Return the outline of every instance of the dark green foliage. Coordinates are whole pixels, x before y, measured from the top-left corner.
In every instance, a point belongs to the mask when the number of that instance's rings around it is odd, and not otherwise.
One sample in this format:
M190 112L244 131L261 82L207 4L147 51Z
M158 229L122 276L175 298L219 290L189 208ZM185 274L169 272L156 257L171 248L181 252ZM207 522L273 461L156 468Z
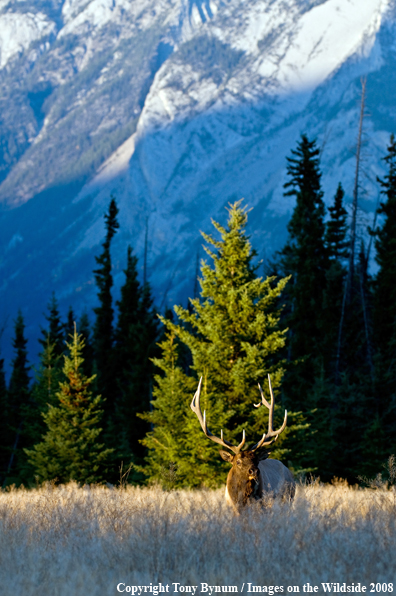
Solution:
M371 314L371 302L365 250L362 244L358 263L349 263L349 275L346 260L349 255L347 235L347 213L343 206L344 192L339 184L333 204L329 209L330 217L325 226L318 154L315 144L303 136L288 166L289 182L285 185L296 198L296 206L288 227L290 239L281 254L284 272L292 274L292 285L286 289L286 320L290 330L290 342L289 357L297 358L297 363L289 366L284 384L285 400L292 407L301 409L310 424L310 432L305 435L306 457L299 460L300 467L313 467L325 481L339 475L355 482L360 474L372 474L395 448L390 432L393 425L395 399L390 395L384 405L384 387L375 387ZM391 166L390 173L382 183L385 194L389 195L394 172ZM383 252L384 258L396 268L388 245ZM385 316L381 313L389 337L389 311ZM387 279L394 292L394 270ZM377 375L384 358L377 356ZM393 146L388 157L388 161L394 160L395 150ZM394 230L389 232L389 238L395 238L396 225ZM381 332L374 323L375 334ZM377 230L377 243L381 233ZM384 214L384 205L379 209Z
M344 290L347 272L345 266L345 261L348 257L347 224L347 213L343 205L344 192L340 183L334 198L334 204L329 208L330 218L326 223L325 244L329 261L326 273L326 281L323 299L323 323L322 327L323 337L322 345L323 363L326 369L326 374L335 382L336 368L337 347Z
M296 196L296 205L288 226L289 238L287 244L282 252L282 262L285 273L293 276L288 291L290 306L287 321L291 331L290 335L289 358L306 358L316 353L321 343L321 328L323 309L323 293L326 282L326 273L328 266L328 259L324 241L325 229L324 219L325 209L320 181L321 175L319 168L319 151L315 141L310 141L303 134L296 150L292 150L293 157L288 158L288 169L289 181L284 185L287 190L285 196Z
M329 207L330 218L326 225L325 242L326 244L328 257L332 260L339 261L348 257L348 251L347 249L349 244L346 239L347 229L347 213L343 205L344 192L341 184L339 184L334 200L333 206Z
M151 360L155 353L156 342L158 335L158 322L153 307L150 288L148 284L141 287L137 277L137 259L132 253L132 249L128 246L127 259L127 266L125 270L125 282L121 289L121 298L117 303L119 314L115 335L114 358L115 376L117 380L118 400L118 415L120 419L120 426L126 434L129 449L137 461L143 457L145 450L141 442L150 426L135 414L149 410L150 404L153 367Z
M103 399L99 396L93 398L91 390L93 378L86 377L82 371L83 360L81 355L84 345L82 338L75 329L72 342L66 344L70 353L64 357L64 365L63 369L64 379L60 384L57 396L58 400L57 405L50 405L43 417L48 430L40 442L31 449L25 449L30 464L34 469L39 480L56 480L63 483L72 480L83 483L101 482L105 479L112 457L112 449L106 449L101 441L102 431L100 426L103 413Z
M390 142L385 160L388 170L384 178L379 180L385 200L380 203L378 213L382 218L382 225L378 226L374 232L375 236L376 258L379 269L377 274L373 281L373 321L375 357L377 416L380 420L382 431L385 436L386 451L388 455L395 452L396 446L395 432L396 426L396 282L396 143L394 135L391 135Z
M151 450L147 458L147 471L151 478L158 479L159 470L168 467L171 462L180 473L180 483L187 482L181 471L186 457L194 461L194 483L212 485L223 480L227 470L221 475L213 446L203 435L197 419L189 407L199 376L203 377L203 408L206 408L210 428L217 435L224 426L226 439L240 442L241 430L246 429L249 441L257 441L266 429L267 417L262 409L256 410L252 405L258 398L257 382L261 382L268 395L266 376L270 372L275 391L279 387L283 374L283 367L278 354L285 344L285 332L279 329L279 309L277 301L288 280L261 279L256 276L252 261L255 254L245 233L247 214L237 202L230 209L227 229L214 221L214 225L221 237L221 241L204 234L205 240L215 248L216 252L206 249L214 264L213 268L202 262L201 297L191 300L192 310L175 307L178 319L175 323L168 319L161 319L170 333L162 344L163 358L155 362L164 372L166 376L157 378L157 387L154 392L153 411L144 417L155 426L144 442ZM189 349L192 362L187 375L178 365L175 338ZM277 443L273 456L293 461L293 456L284 441L285 433ZM276 409L276 423L280 422L282 408L279 404ZM179 416L179 426L174 426L173 416ZM298 429L289 427L289 433Z
M53 293L50 301L48 305L48 309L49 313L45 316L49 325L47 330L42 330L43 339L38 340L44 348L47 346L48 342L53 346L54 354L59 355L63 354L65 347L65 339L64 326L61 321L57 300L54 293Z
M35 375L35 381L32 388L30 399L22 406L23 426L21 432L24 449L30 449L39 442L47 429L43 417L48 411L49 405L54 406L58 403L57 393L59 389L59 384L63 376L62 369L63 357L56 353L56 343L50 344L49 334L47 336L47 342L40 354L40 363ZM34 484L34 470L28 461L25 451L20 454L18 470L18 481L26 485Z
M281 253L281 263L284 272L293 276L286 292L285 320L289 328L288 360L295 359L294 363L289 365L284 383L285 401L292 408L303 412L310 426L310 431L304 438L306 450L299 462L300 466L307 469L314 469L326 479L330 479L334 473L334 458L336 447L337 422L335 416L338 407L334 382L334 374L345 270L342 261L345 257L346 214L342 204L343 191L340 185L335 196L334 204L330 209L330 219L326 226L324 220L325 212L319 165L319 149L303 134L297 148L288 159L288 181L285 185L285 196L295 195L296 205L288 227L289 236L287 244Z
M374 325L376 345L380 352L388 352L391 341L395 338L396 326L396 204L396 143L395 138L392 134L388 150L388 154L385 159L388 167L388 172L384 179L379 181L382 188L382 193L386 199L381 203L377 213L382 216L383 225L376 228L375 233L376 262L380 268L374 280ZM392 382L390 377L388 382Z
M119 226L117 219L119 209L113 196L110 203L108 212L105 216L105 222L106 234L101 255L95 258L98 266L94 271L95 279L98 289L98 295L99 305L94 310L96 317L94 329L94 350L97 375L97 384L103 396L107 401L105 408L106 415L114 413L113 387L114 383L112 350L114 337L113 322L114 314L111 290L113 285L113 280L111 270L111 258L110 249L112 240Z
M4 359L0 358L0 486L3 482L5 476L10 454L8 448L11 442L10 433L8 422L8 398L4 368Z
M39 442L46 429L43 417L47 412L50 405L54 406L58 401L57 394L62 376L63 355L66 348L65 337L70 327L70 320L72 312L70 307L66 326L62 323L56 298L54 292L48 305L48 314L46 318L49 324L47 330L42 330L43 339L38 340L43 348L40 354L40 363L35 376L35 381L31 393L31 399L23 406L23 415L24 423L22 433L24 440L24 448L29 449ZM26 483L33 482L34 478L32 469L27 460L26 454L23 452L19 470L20 480Z
M318 442L319 430L315 425L318 421L318 407L323 404L321 415L328 411L323 402L327 389L323 387L322 378L326 365L322 351L323 343L323 306L328 266L328 259L325 243L325 226L324 219L325 209L320 181L319 152L315 141L310 141L303 134L296 150L292 150L292 157L288 159L288 181L285 185L285 196L296 196L296 205L288 226L289 237L286 245L280 254L282 271L292 277L285 294L286 302L285 323L289 327L287 357L289 362L296 361L288 367L284 385L286 403L291 409L303 412L312 426L313 435L308 436L305 442L310 453L307 461L299 463L305 468L317 467L322 449L318 446L312 459L313 441ZM327 415L324 420L320 419L322 425L328 423Z
M64 326L65 333L65 337L66 341L69 341L71 335L72 336L73 336L74 330L74 323L76 322L76 318L73 311L72 307L70 306L67 314L67 318L66 322Z
M92 376L93 372L94 354L92 342L92 335L90 323L89 318L87 313L83 313L80 318L78 327L83 340L82 354L83 360L83 371L85 375L89 377Z
M159 346L162 352L162 357L153 361L162 373L156 375L153 391L152 411L140 416L152 426L143 443L149 450L146 458L147 464L142 470L152 481L160 482L166 489L181 486L199 487L204 486L215 487L224 482L228 471L222 463L215 444L205 439L197 419L190 409L189 405L198 383L195 378L187 375L178 364L178 341L171 331ZM207 410L211 430L214 424L226 428L229 417L221 400L212 393L208 395L206 383L203 388L202 407Z
M23 413L30 397L30 386L29 367L27 359L27 341L24 334L25 326L23 317L20 311L15 321L15 334L13 342L13 347L15 352L15 356L12 363L12 370L10 382L8 390L8 423L11 441L9 445L9 458L7 468L7 479L13 479L16 472L19 468L23 444L23 428L24 418Z

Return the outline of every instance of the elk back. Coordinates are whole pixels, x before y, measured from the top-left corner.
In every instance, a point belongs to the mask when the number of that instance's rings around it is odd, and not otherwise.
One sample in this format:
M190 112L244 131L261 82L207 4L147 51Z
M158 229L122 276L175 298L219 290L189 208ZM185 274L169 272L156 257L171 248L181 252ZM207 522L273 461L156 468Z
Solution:
M267 496L271 496L275 498L289 499L289 500L293 499L295 492L295 480L290 470L279 461L272 459L265 459L264 461L260 461L258 465L260 472L260 476L261 488L263 497Z

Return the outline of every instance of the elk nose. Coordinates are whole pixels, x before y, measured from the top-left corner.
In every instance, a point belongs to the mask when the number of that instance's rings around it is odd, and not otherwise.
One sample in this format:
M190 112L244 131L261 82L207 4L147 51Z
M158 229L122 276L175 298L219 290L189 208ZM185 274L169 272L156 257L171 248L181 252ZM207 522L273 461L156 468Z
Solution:
M249 471L249 475L251 476L255 476L256 475L256 471L254 469L250 469Z

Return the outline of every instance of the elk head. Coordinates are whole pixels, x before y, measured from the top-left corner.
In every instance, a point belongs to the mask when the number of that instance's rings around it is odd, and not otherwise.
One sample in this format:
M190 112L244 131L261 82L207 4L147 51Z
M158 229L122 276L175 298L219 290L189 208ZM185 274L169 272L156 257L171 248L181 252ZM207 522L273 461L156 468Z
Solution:
M272 484L271 479L265 481L268 486L264 486L260 471L259 463L268 458L269 452L263 449L273 443L285 428L287 423L287 412L286 410L283 423L279 430L273 431L273 415L275 403L270 378L268 374L271 403L270 405L265 398L260 383L259 388L262 400L259 404L254 404L255 408L263 405L268 408L269 412L268 430L256 444L249 449L242 450L245 444L245 431L243 431L242 440L240 444L236 446L224 439L222 429L220 438L211 433L206 424L206 412L202 415L200 404L200 397L202 381L202 376L190 407L197 416L204 434L211 440L232 452L221 450L220 455L225 461L229 462L232 466L227 478L226 497L231 503L237 512L250 501L261 499L264 491L271 492ZM283 467L282 463L271 460Z

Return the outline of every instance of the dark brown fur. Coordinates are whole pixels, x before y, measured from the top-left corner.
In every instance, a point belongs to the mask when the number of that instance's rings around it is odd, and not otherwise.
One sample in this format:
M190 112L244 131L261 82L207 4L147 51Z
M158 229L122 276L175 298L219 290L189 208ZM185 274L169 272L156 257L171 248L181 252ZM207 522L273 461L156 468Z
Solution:
M234 455L222 450L221 449L220 454L222 458L233 465L228 475L227 480L226 497L231 503L235 511L238 513L248 504L261 499L265 496L272 498L279 496L282 498L287 497L290 499L294 497L295 483L292 474L282 463L276 460L268 460L268 451L253 452L248 450Z

